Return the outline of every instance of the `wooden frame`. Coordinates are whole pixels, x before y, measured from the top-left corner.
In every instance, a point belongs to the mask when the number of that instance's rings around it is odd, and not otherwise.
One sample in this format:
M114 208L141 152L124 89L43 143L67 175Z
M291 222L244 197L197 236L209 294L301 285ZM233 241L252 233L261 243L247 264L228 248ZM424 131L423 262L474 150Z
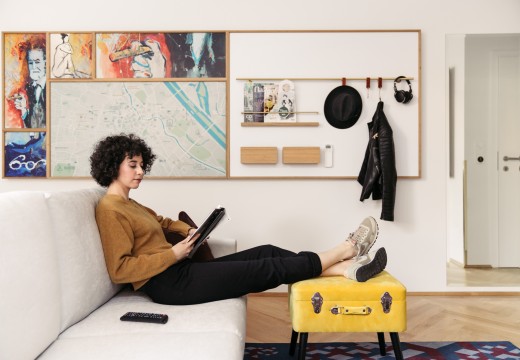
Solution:
M18 178L44 178L48 176L47 165L47 155L48 141L47 132L48 108L46 104L48 86L47 39L45 32L18 32L14 33L2 33L2 40L3 82L2 87L3 103L2 121L3 177Z
M135 82L137 87L152 88L157 86L192 87L199 86L220 87L219 96L226 100L219 102L218 116L225 118L225 124L218 126L222 132L217 137L226 154L220 156L218 173L190 171L175 174L168 172L151 173L149 178L172 179L255 179L261 178L320 179L354 178L350 176L313 175L311 171L302 175L235 176L232 172L234 165L231 160L232 144L237 142L230 123L237 117L241 118L242 114L230 113L230 102L238 100L231 98L230 89L237 80L231 76L234 59L230 57L231 37L235 34L289 34L382 33L393 33L410 32L418 34L419 46L417 75L414 81L414 96L418 103L418 173L404 178L421 178L420 151L420 30L367 30L309 31L305 30L285 31L268 31L153 31L137 32L133 31L59 32L2 32L3 47L2 60L4 65L3 88L4 106L2 127L3 131L2 141L4 162L2 177L69 178L89 178L88 172L75 173L72 168L61 160L57 145L63 134L63 124L56 114L62 112L67 101L75 102L80 94L72 92L59 103L54 99L53 94L66 92L66 89L90 88L102 91L118 83L123 87ZM15 105L13 78L19 86L23 83L22 75L28 79L28 67L23 64L22 47L13 45L13 39L21 39L20 43L36 36L45 42L45 63L46 85L44 93L46 101L44 109L46 120L40 127L25 127L20 119L14 120L13 114L20 112ZM7 147L12 138L31 140L30 133L43 134L46 168L46 176L15 174L7 170ZM213 55L205 58L213 61L212 70L207 64L199 68L186 71L187 65L175 60L185 55L188 34L197 34L207 46L209 36L215 47ZM309 131L322 128L321 120L313 119L305 122L260 124L239 124L247 131L256 131L260 135L269 128L282 131L293 128L297 131ZM81 161L85 164L91 143L82 144L80 140L89 137L89 141L102 134L86 127L87 121L83 121L81 130L77 122L71 124L77 131L75 140L70 133L69 151L76 144L80 144L83 152ZM149 54L156 53L161 50L164 65L159 62L162 71L156 72L157 64L152 64ZM95 103L89 103L93 96L82 104L92 106L80 116L100 115ZM301 108L302 118L316 117L320 113ZM181 41L184 50L176 55L171 49ZM136 129L113 126L110 130L120 132ZM322 165L314 161L304 165L306 169ZM139 60L148 61L148 65L141 69ZM144 111L149 103L143 102L139 109ZM279 144L279 148L292 147L292 144ZM305 147L315 148L314 144L301 144ZM202 126L200 132L207 131L209 127ZM158 159L166 162L172 159ZM103 105L110 106L107 100ZM336 74L339 78L345 74ZM53 115L56 121L53 127ZM275 166L284 166L282 162ZM297 169L295 165L288 166Z
M129 81L97 81L95 82L56 82L51 84L51 114L53 121L51 132L52 140L50 148L51 176L63 178L72 177L88 177L90 173L88 157L96 142L106 134L135 133L151 144L157 158L149 176L153 178L186 178L190 177L225 178L226 174L227 137L226 132L226 82L164 81L143 82ZM80 145L75 140L79 138L83 139ZM75 123L70 123L70 118L76 119ZM90 105L84 106L85 101Z
M93 51L94 33L84 33L70 32L68 33L48 33L49 55L49 65L50 69L49 74L51 80L91 79L94 77L94 55Z
M226 78L227 53L226 48L226 32L191 32L114 32L96 33L96 70L97 78L102 79L159 78ZM194 44L198 44L197 49Z
M3 82L3 96L4 100L3 125L5 129L20 129L24 128L45 129L46 125L46 105L39 102L37 109L29 104L30 98L35 97L36 91L40 100L44 101L47 79L47 41L45 33L11 33L3 35L3 67L4 71Z
M47 162L46 139L47 133L44 131L39 132L15 131L9 131L3 133L4 143L4 171L5 177L13 178L14 177L26 177L45 178L47 175Z
M368 140L366 124L370 122L377 106L378 97L384 102L385 113L394 131L397 173L400 178L421 178L421 30L356 30L274 31L238 31L230 33L230 46L232 50L230 76L230 179L356 179L360 170ZM256 83L275 83L286 79L293 81L296 95L296 113L300 114L296 123L262 123L246 122L244 114L252 110L244 110L241 95L249 82ZM327 123L324 114L325 97L336 87L341 85L343 76L348 85L357 89L363 99L363 111L356 125L348 129L335 129ZM238 150L245 147L320 147L321 160L310 164L290 164L280 163L259 166L241 163L238 154ZM408 104L396 103L394 96L394 80L399 76L404 76L411 82L413 89L413 99ZM251 56L257 47L262 49L271 47L283 48L283 56L260 57L256 62ZM333 145L333 166L329 166L323 161L326 145ZM368 77L371 83L370 96L366 95L365 82ZM378 91L378 78L382 80L382 89ZM402 84L396 87L401 91Z
M151 100L146 102L146 92L134 93L135 111L144 111L121 128L117 123L129 118L130 110L108 116L112 100L122 108L126 105L111 97L96 102L108 108L101 109L89 101L96 98L94 92L103 93L112 88L123 87L127 90L161 88L164 94L172 94L162 105L164 117L163 139L154 138L162 144L158 151L158 159L150 178L226 178L228 173L227 160L227 114L228 32L189 32L40 32L2 33L4 73L3 91L4 103L2 144L4 160L3 177L74 178L89 178L88 155L94 142L109 132L134 132L150 140L152 126L137 128L145 121L155 122ZM33 37L42 43L42 69L45 88L42 98L48 100L43 107L44 120L38 128L23 122L19 102L30 103L25 89L21 95L19 88L30 80L29 67L24 60ZM45 155L45 174L22 171L40 159L29 160L36 153ZM25 145L24 162L14 156L14 149L20 150ZM34 134L42 134L38 146L45 140L43 148L34 148ZM167 122L175 111L177 119L190 119L173 124ZM176 149L183 153L173 159L171 155ZM104 112L104 119L96 118L94 114ZM212 139L215 147L209 147L207 139ZM171 152L164 148L169 141ZM178 165L179 172L174 172L174 164ZM64 111L70 103L76 106ZM174 101L181 105L173 108ZM49 121L52 113L54 124ZM158 103L155 110L160 111ZM74 89L81 89L81 94Z

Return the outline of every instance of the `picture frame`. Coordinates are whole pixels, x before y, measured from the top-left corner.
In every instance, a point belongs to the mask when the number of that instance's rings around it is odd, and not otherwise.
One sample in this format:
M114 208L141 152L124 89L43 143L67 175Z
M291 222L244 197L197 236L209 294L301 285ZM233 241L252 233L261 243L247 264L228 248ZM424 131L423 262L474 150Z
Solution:
M323 145L334 145L336 156L361 157L366 135L361 126L349 130L347 142L320 118L322 99L344 76L345 59L349 59L349 86L360 87L366 78L392 80L398 75L407 75L414 83L414 101L405 107L398 107L390 102L386 109L391 118L400 119L394 122L397 154L406 158L397 165L400 178L421 178L421 173L421 30L375 30L213 31L98 31L2 32L4 69L3 84L4 110L2 115L4 158L3 177L90 178L87 159L95 140L114 133L132 132L157 145L169 144L148 177L164 179L263 179L273 178L324 179L355 179L358 165L351 161L335 161L335 166L325 166L321 159L311 165L278 164L258 166L239 162L240 149L250 147L320 147L320 158ZM244 85L245 81L297 81L298 103L310 107L290 111L298 116L296 121L266 121L260 124L241 121L254 111L244 112ZM366 52L334 57L335 63L324 68L322 54L336 48L338 43L350 43L352 48L368 43L384 46L384 53L396 53L391 64L385 63L387 74L381 74L374 57ZM31 132L46 139L39 152L45 160L45 172L22 172L21 167L32 167L33 163L17 164L10 143L21 145L29 142ZM260 51L281 42L291 49L283 57L256 55ZM28 85L39 82L41 89L30 98ZM183 153L190 161L176 162L171 155ZM33 43L40 43L36 56L28 57L29 50L35 50ZM372 96L365 101L374 108L377 98ZM379 89L379 97L393 93ZM311 37L315 46L311 49L306 45ZM204 156L213 156L212 163L205 162ZM171 133L187 143L172 140ZM216 146L216 150L203 145L209 143ZM360 122L369 121L369 113ZM166 138L157 136L162 130ZM160 112L166 109L167 117Z
M155 178L227 178L227 136L226 83L222 81L205 82L201 81L89 81L67 82L52 82L50 91L52 124L51 130L50 161L50 175L54 178L67 178L90 177L90 169L89 156L97 141L111 134L134 133L141 137L148 143L153 144L157 159L148 177Z
M37 132L19 131L10 131L4 133L4 176L7 178L29 178L27 177L43 178L47 177L47 133L44 131Z
M62 80L77 79L92 79L94 66L93 41L94 37L93 33L61 32L63 33L49 33L49 47L50 79L58 79Z
M131 32L126 33L118 32L96 34L96 74L99 79L118 79L177 78L226 78L226 32L149 32L145 33Z
M46 94L47 86L47 40L46 33L3 33L3 61L4 65L3 88L4 107L3 116L4 129L20 129L24 128L45 129L47 120Z

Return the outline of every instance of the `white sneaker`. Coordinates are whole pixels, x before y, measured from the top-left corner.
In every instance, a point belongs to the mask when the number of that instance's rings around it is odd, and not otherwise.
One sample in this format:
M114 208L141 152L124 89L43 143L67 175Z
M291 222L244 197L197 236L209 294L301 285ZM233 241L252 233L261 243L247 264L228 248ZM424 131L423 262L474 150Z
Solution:
M361 223L358 228L354 233L350 233L347 239L357 250L356 261L360 257L366 255L369 251L375 242L377 238L378 234L378 225L376 221L373 217L366 217Z
M355 280L359 282L364 282L368 280L381 272L385 269L387 262L387 256L385 248L379 248L376 252L372 252L366 255L360 257L355 263L345 270L344 276L350 279Z

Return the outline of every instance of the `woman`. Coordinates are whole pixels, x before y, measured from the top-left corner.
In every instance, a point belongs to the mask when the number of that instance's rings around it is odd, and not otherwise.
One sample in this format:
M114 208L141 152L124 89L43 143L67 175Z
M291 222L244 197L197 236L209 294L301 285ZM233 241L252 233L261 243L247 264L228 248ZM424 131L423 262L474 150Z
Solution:
M52 73L55 78L75 78L75 70L72 58L73 50L72 46L69 41L69 35L65 33L61 33L62 43L58 45L55 49L54 62L52 66Z
M100 201L96 209L96 219L100 232L107 268L112 281L116 283L132 283L134 290L142 290L156 302L164 304L181 305L194 304L237 297L253 292L259 292L285 284L319 276L343 275L357 281L365 281L385 269L387 257L384 247L373 253L367 253L377 238L377 224L373 218L366 218L356 231L334 248L320 253L306 252L295 253L270 245L260 246L205 262L196 262L187 258L195 242L189 237L195 230L185 223L157 215L154 211L129 198L131 190L138 188L145 174L149 172L156 156L143 140L132 134L128 135L108 136L99 142L90 158L91 174L100 185L107 188L106 194ZM162 228L180 233L185 239L173 246L166 241Z

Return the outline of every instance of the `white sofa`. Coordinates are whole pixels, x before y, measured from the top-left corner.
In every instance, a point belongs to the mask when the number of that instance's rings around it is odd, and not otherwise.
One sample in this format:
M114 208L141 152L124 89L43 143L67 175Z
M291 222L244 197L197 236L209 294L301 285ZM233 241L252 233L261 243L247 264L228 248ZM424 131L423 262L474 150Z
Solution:
M243 359L245 340L246 308L245 297L190 306L168 306L153 303L146 295L112 283L107 273L94 214L95 205L104 192L100 188L49 193L29 191L0 193L0 359L12 360L49 359L112 359ZM170 316L166 325L120 321L120 316L129 311L165 313ZM210 245L215 256L220 256L237 250L235 239L211 239Z

